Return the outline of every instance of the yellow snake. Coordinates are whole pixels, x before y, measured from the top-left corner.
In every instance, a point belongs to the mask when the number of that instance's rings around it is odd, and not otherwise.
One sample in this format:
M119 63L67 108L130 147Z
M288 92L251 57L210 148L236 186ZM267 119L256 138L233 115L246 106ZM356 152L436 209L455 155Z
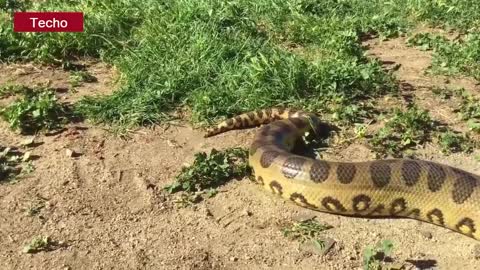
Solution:
M207 130L206 138L230 130L262 125L249 149L249 163L255 173L256 180L264 185L264 187L301 206L324 212L346 215L368 217L407 217L435 224L456 231L480 241L480 212L480 177L460 169L428 161L405 159L394 159L357 162L335 162L313 159L290 153L295 143L306 131L320 132L321 127L319 118L313 114L281 108L273 108L242 114L222 122L212 129Z

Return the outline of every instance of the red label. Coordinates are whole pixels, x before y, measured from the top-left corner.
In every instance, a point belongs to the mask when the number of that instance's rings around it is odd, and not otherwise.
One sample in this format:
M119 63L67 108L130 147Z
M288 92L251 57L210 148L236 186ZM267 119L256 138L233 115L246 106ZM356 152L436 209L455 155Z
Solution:
M14 31L17 32L83 32L84 28L84 17L82 12L14 12Z

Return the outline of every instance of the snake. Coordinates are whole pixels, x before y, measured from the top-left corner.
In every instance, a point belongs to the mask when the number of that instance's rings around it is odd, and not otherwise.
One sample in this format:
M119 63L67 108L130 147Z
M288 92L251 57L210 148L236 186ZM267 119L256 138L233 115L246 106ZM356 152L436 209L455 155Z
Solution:
M248 150L248 163L253 170L255 181L261 184L268 190L302 207L338 215L372 218L410 218L444 227L480 241L480 177L461 169L430 161L404 158L374 160L355 162L330 161L299 155L292 152L295 143L307 133L320 134L325 128L319 116L315 114L288 108L274 107L241 114L225 120L206 130L205 137L211 137L230 130L250 128L260 126Z

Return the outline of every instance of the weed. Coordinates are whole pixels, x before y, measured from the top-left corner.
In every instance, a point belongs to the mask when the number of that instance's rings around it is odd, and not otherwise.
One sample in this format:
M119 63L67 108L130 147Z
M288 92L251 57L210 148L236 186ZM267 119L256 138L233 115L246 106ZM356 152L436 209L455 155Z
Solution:
M472 131L477 132L475 133L480 133L480 122L472 120L469 120L467 123L468 128Z
M122 55L118 61L118 68L124 74L125 84L111 96L101 98L87 98L78 106L87 117L98 121L129 125L154 123L168 117L168 112L181 105L187 104L192 110L192 121L198 123L216 121L218 117L231 116L242 112L275 105L298 106L338 114L338 118L347 122L356 121L365 114L366 109L360 105L352 106L353 102L381 94L394 88L393 79L382 70L380 63L369 59L363 54L356 26L363 23L352 16L346 24L339 20L336 8L349 10L334 1L329 1L328 6L333 9L318 15L314 6L319 6L315 1L297 6L289 2L270 0L259 3L252 1L226 3L201 0L173 2L166 8L152 4L146 17L151 18L139 27L136 33L140 46ZM282 44L289 42L296 43L315 52L321 52L321 59L312 59L286 49ZM383 14L376 22L384 22L389 17ZM373 24L363 27L380 32Z
M194 162L191 166L183 167L179 175L177 175L174 183L165 187L169 193L173 193L183 191L190 195L185 197L188 202L197 201L195 194L201 193L205 193L210 197L216 194L215 188L223 184L227 181L233 178L242 178L250 175L250 168L247 164L248 153L245 149L239 148L233 148L223 151L218 151L213 148L208 156L205 152L196 153Z
M393 242L390 240L385 240L380 242L374 247L369 246L365 248L363 255L363 262L364 270L379 270L384 269L382 266L386 257L390 256L393 250Z
M439 144L443 153L446 154L456 153L458 152L471 153L473 150L474 144L468 135L457 134L451 131L446 132L442 133L438 136Z
M463 88L455 91L455 95L460 99L460 103L459 107L454 111L460 113L462 120L467 120L467 124L470 129L475 132L480 132L480 100L472 95L468 94Z
M462 40L448 41L437 44L433 57L432 62L431 72L438 74L453 75L457 75L461 74L473 77L478 80L480 79L480 65L478 65L480 58L480 33L473 33L466 36Z
M55 245L55 241L54 243L48 236L38 236L34 238L33 238L30 243L23 248L23 252L26 253L37 253L43 251L48 251L52 249Z
M407 45L412 46L414 46L424 51L430 50L433 50L437 48L442 44L443 44L447 42L449 40L442 36L429 33L419 33L415 35L414 36L407 39Z
M18 94L24 93L28 91L28 89L26 86L14 84L7 84L0 86L0 98L4 98Z
M479 100L471 95L465 94L463 96L462 94L462 99L461 104L458 110L461 114L463 120L476 119L480 119L480 100Z
M298 239L302 243L306 241L311 241L319 250L323 250L324 246L323 240L319 239L320 233L333 227L332 226L319 223L315 218L308 219L297 222L294 222L291 226L282 229L284 236L293 239Z
M0 110L0 114L10 125L11 129L19 130L23 133L32 133L44 129L51 130L59 127L67 121L67 117L69 114L67 107L58 103L54 91L47 89L39 89L26 92L21 99Z
M394 109L393 115L381 129L372 137L370 141L374 147L379 153L388 154L395 156L399 156L403 150L422 144L430 139L431 130L434 129L434 124L427 111L420 109L415 105L404 112L399 109Z
M36 215L40 213L41 209L43 209L45 206L45 200L42 198L37 198L37 200L30 205L26 210L26 214L31 217Z
M46 11L62 10L67 11L76 11L81 10L85 12L85 28L83 33L26 33L19 35L13 32L11 18L0 20L0 59L12 60L25 59L57 64L79 56L85 56L102 57L109 61L112 57L135 43L135 39L131 39L132 30L145 18L142 14L145 9L135 1L124 0L118 1L112 0L100 1L84 1L80 2L65 0L58 1L6 1L20 3L21 5L9 6L9 9L20 9Z
M79 86L84 82L89 83L98 81L97 80L97 78L89 73L88 71L72 71L69 78L69 81L72 88L75 87Z
M444 100L450 99L451 97L455 95L456 91L453 90L448 88L433 87L432 89L432 93L437 96Z

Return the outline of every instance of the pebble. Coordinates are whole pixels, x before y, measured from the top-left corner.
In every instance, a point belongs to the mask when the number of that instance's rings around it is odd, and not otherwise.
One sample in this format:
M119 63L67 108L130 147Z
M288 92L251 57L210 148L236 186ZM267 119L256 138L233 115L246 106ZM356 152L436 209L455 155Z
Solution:
M74 151L70 149L66 149L66 156L69 157L73 157L74 153Z
M420 231L420 234L424 237L428 239L432 239L433 237L432 233L429 231L422 231L424 230Z

